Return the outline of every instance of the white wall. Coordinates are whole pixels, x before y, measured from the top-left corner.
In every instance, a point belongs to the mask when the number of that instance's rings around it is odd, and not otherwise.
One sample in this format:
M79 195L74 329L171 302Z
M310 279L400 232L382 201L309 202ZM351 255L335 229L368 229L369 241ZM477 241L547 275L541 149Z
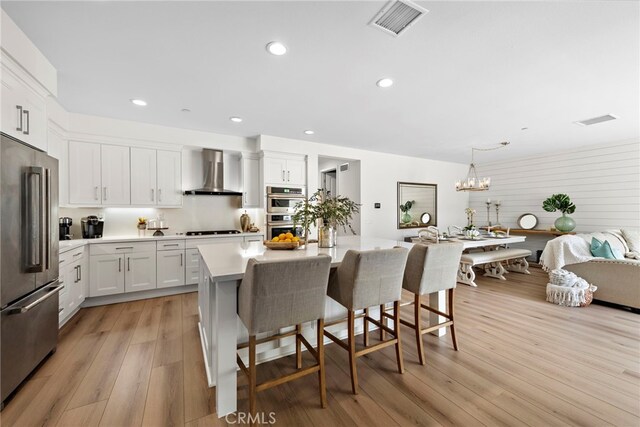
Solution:
M309 189L318 188L318 156L355 159L360 160L361 174L361 226L363 235L387 238L398 238L417 234L415 230L397 230L397 181L433 183L438 184L439 228L444 229L451 224L462 224L466 221L464 211L468 203L468 194L455 192L454 182L466 173L467 165L461 164L402 156L297 140L261 135L258 139L258 149L289 153L304 154L308 155L308 167L307 176ZM381 209L373 209L376 202L381 203Z
M560 151L550 154L500 162L477 165L479 177L491 176L491 189L486 192L470 193L470 206L477 210L476 224L486 225L486 206L484 202L489 198L503 201L500 210L500 221L504 226L517 227L516 223L519 216L524 213L532 213L540 219L537 228L549 230L560 213L548 213L542 209L542 201L554 193L566 193L576 205L576 212L570 216L577 222L576 232L585 232L625 227L640 228L640 141L625 141L616 143L584 147L578 150ZM527 237L529 244L525 245L532 249L542 249L548 238ZM491 206L492 222L495 222L495 205Z

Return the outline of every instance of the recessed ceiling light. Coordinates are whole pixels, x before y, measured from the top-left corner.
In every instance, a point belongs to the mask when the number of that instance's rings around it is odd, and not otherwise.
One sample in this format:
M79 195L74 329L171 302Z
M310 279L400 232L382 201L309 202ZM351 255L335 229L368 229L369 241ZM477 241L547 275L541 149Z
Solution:
M234 122L235 123L239 123L243 121L243 119L239 117L237 117L233 116L235 117L230 117L230 121Z
M278 56L284 55L287 51L287 49L285 45L279 42L273 41L269 43L266 46L267 51L272 54Z
M389 78L383 78L379 80L376 82L377 86L383 88L387 88L393 85L393 80Z
M141 106L147 106L147 102L141 99L132 99L130 100L134 105Z
M315 132L312 130L306 130L305 129L304 134L309 135L313 135Z

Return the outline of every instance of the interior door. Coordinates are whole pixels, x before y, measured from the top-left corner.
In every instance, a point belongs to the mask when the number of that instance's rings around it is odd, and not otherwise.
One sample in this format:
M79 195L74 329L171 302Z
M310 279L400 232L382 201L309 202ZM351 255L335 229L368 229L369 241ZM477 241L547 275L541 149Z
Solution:
M36 289L36 278L34 273L28 271L27 265L38 262L34 258L38 249L37 217L36 208L37 200L33 197L26 197L30 194L28 187L34 190L38 187L37 177L31 176L27 181L26 174L29 167L34 166L35 158L34 150L10 138L2 136L0 144L0 193L2 197L0 204L0 243L1 247L0 268L0 308Z

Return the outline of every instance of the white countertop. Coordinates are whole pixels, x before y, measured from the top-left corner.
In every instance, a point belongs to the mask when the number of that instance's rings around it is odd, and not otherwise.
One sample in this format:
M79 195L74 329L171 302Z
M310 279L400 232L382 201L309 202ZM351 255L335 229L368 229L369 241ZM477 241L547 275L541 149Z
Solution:
M145 236L130 235L126 236L107 236L95 239L84 239L64 240L59 242L59 248L60 252L65 252L87 244L113 243L124 242L137 242L150 241L173 240L183 240L202 239L221 238L265 235L261 232L245 232L247 233L210 235L195 236L177 235L177 234L161 236L153 236L149 233Z
M354 236L340 236L336 248L318 248L318 244L313 244L294 250L269 250L260 242L236 243L226 243L211 245L199 245L198 248L207 267L214 281L229 281L242 279L248 260L253 257L259 260L281 260L294 259L325 254L332 257L332 267L339 265L348 249L359 250L383 249L398 246L411 248L414 244L395 240Z

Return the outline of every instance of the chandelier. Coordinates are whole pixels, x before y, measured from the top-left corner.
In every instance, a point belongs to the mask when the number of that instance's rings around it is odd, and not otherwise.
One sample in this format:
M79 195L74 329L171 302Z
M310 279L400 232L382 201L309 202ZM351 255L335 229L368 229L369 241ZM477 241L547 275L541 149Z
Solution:
M466 178L461 181L457 181L455 184L456 191L488 191L491 181L490 177L486 177L479 179L477 173L474 162L474 151L490 151L506 147L510 143L505 141L500 143L499 147L483 148L476 148L472 147L472 152L471 161Z

